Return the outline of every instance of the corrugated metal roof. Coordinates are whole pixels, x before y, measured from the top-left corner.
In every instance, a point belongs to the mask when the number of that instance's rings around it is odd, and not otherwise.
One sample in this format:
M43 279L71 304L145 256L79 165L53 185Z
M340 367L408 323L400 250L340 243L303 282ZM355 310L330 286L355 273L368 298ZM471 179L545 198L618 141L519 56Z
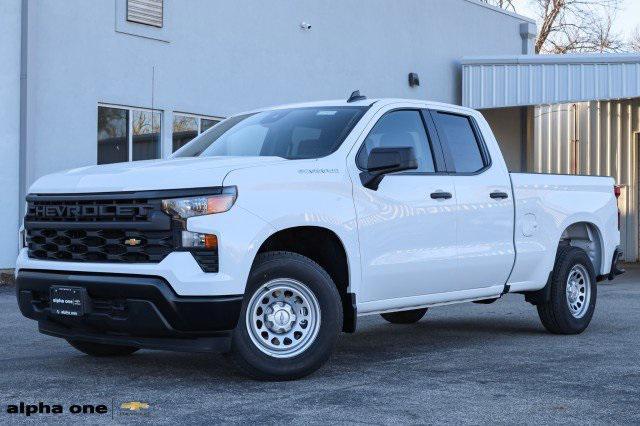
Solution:
M640 97L640 55L628 54L599 54L595 55L527 55L478 57L462 58L463 84L463 106L481 109L531 105L541 105L596 100L610 100Z

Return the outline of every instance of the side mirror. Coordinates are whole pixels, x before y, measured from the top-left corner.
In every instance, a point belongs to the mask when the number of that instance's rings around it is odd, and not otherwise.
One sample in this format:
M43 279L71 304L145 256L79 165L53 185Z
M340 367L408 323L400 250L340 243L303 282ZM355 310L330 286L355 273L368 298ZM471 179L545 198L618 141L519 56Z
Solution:
M398 147L396 148L374 148L370 153L367 162L367 170L360 173L360 178L363 185L372 190L377 190L382 179L387 174L408 170L418 169L417 160L412 147Z

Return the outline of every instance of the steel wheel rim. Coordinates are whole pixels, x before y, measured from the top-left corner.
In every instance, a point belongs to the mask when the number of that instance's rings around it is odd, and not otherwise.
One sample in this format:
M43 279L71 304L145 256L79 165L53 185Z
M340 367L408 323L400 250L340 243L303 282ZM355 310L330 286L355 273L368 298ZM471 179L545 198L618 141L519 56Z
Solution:
M566 284L566 299L571 315L576 318L581 318L585 315L589 308L591 295L591 285L589 273L583 265L578 264L573 266L569 273Z
M321 321L320 308L317 298L306 285L297 280L288 279L276 279L263 284L253 295L248 304L246 315L246 326L250 337L255 346L262 352L270 356L278 358L289 358L301 354L311 346L317 337Z

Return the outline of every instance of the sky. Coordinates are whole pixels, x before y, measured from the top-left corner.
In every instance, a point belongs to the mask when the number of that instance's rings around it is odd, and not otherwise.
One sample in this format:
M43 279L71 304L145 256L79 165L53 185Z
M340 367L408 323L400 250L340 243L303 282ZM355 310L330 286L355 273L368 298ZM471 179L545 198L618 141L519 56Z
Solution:
M640 0L624 0L621 9L616 14L614 22L614 29L616 32L621 34L626 38L632 34L636 27L640 27ZM517 8L517 12L521 14L535 19L536 15L532 10L528 0L516 0L515 3Z

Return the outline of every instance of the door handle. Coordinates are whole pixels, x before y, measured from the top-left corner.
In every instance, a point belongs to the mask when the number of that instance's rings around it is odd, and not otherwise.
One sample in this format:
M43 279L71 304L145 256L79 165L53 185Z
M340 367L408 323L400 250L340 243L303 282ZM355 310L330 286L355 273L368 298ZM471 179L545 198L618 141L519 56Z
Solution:
M497 191L490 193L490 197L493 199L504 199L508 198L508 194L504 192Z
M432 193L431 192L430 197L433 199L448 199L452 198L452 194L448 192L441 191L437 191Z

